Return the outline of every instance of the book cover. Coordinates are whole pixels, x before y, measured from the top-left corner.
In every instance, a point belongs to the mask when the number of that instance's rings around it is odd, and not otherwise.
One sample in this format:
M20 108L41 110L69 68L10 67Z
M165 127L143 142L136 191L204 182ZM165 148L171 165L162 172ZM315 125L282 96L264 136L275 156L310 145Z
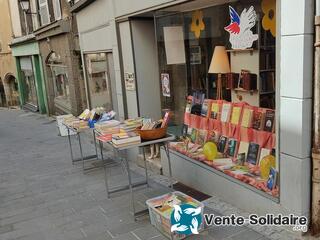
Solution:
M229 139L228 142L227 154L228 156L233 158L234 157L235 157L237 151L238 141L235 139Z
M276 184L277 177L277 173L276 169L272 168L270 170L269 177L267 181L267 187L269 190L273 190L275 188Z
M250 143L241 141L239 145L238 154L244 153L245 155L245 160L247 157L248 151L249 145L249 144Z
M166 127L168 125L170 117L170 112L166 112L164 116L163 121L161 125L161 128Z
M196 144L203 145L205 144L207 140L208 132L207 130L198 130L197 141L196 139Z
M229 122L230 118L232 105L229 103L225 103L222 105L221 116L221 121L224 122Z
M241 126L246 128L250 128L252 125L253 110L248 108L245 108L243 112L242 120L241 122Z
M264 114L263 110L259 109L255 111L254 112L253 117L252 128L254 128L256 130L261 130L263 125L264 119Z
M237 156L237 165L243 166L246 158L246 154L244 153L239 153Z
M275 131L274 130L274 127L275 113L273 110L267 110L265 114L264 129L264 131L271 132Z
M242 108L240 107L233 107L232 109L231 122L232 124L237 125L238 125L240 120L241 114L241 112Z
M212 141L210 142L218 143L220 138L220 134L216 131L212 130L211 129L208 133L207 141Z
M228 139L226 136L221 136L219 140L217 148L218 148L218 152L223 153L225 153L227 143Z
M191 113L192 103L192 97L188 97L186 106L185 111L187 113Z
M211 109L211 113L210 117L213 119L219 119L219 104L215 102L213 104L212 102Z
M201 116L206 117L208 117L208 114L211 106L210 105L210 101L209 99L205 99L202 105L201 114Z
M254 143L250 143L249 145L247 157L247 162L253 165L257 165L259 152L260 146L258 144Z
M112 140L112 134L103 134L105 135L98 136L97 139L102 142L108 142Z

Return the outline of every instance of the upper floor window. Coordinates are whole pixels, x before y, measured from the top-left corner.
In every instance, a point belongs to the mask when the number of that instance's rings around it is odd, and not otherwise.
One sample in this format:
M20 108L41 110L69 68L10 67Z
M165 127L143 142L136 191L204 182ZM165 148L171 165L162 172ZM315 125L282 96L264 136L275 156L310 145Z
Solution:
M61 7L60 0L50 0L52 1L44 0L38 0L39 8L40 21L42 26L45 25L49 24L49 23L54 21L59 20L62 18Z

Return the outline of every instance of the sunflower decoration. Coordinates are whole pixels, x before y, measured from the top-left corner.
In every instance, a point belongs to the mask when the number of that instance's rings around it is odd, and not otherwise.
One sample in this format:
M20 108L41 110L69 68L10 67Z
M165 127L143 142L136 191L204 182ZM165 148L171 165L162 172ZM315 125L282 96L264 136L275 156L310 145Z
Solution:
M191 32L194 32L196 38L198 39L200 38L201 30L202 32L205 28L205 25L203 21L203 12L200 10L195 10L192 15Z
M276 0L263 0L261 4L262 10L264 14L262 21L262 25L263 29L267 31L270 30L271 33L275 38L276 34Z

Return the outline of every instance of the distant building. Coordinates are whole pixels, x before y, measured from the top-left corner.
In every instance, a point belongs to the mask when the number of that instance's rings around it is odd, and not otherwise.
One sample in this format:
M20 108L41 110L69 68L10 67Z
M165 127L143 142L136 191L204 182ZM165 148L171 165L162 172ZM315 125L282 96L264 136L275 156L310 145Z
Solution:
M0 39L0 106L14 106L19 105L18 83L16 79L14 59L13 60L11 49L8 45L11 43L13 30L12 29L11 18L9 8L9 0L0 1L0 20L1 24Z

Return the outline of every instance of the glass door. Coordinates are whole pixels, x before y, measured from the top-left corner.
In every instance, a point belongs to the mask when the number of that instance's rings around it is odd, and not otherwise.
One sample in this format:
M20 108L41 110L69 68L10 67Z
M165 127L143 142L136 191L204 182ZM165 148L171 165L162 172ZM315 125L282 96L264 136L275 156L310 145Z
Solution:
M38 107L38 100L36 88L35 79L32 62L31 56L27 57L20 57L21 74L24 87L25 97L25 102L32 105L36 107Z

